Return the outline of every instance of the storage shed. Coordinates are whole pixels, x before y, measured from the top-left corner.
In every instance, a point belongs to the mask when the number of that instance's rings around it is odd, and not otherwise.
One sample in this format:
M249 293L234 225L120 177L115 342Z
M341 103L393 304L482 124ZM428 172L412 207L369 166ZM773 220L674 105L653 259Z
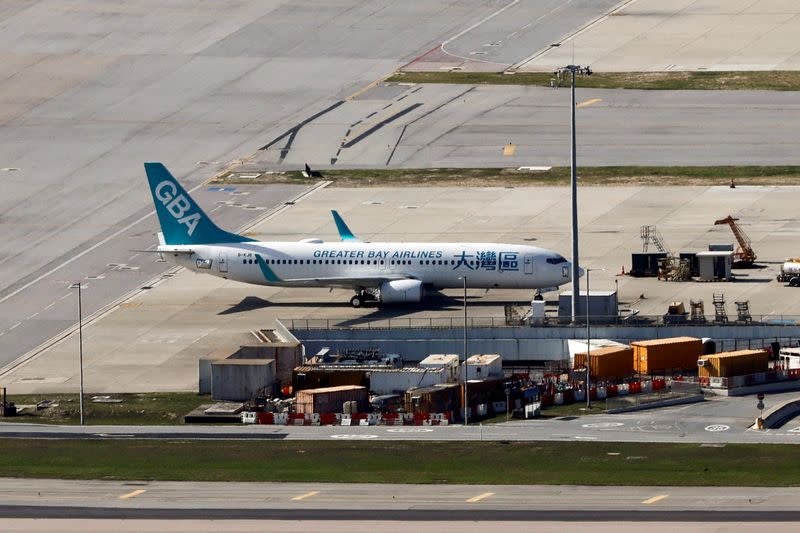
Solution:
M211 392L213 400L246 401L261 390L266 389L267 394L272 394L275 381L275 361L271 359L226 359L211 362Z
M698 264L698 275L700 280L708 281L725 280L731 280L732 276L733 252L727 251L707 251L697 253L696 257Z
M457 384L445 384L440 385L409 390L405 395L405 408L406 412L435 413L443 413L450 412L457 417L462 407L461 396L461 386Z
M699 377L728 377L751 374L768 371L769 358L768 353L764 350L740 350L731 352L723 352L711 355L705 355L699 358L697 362L698 366L698 373Z
M645 374L670 370L681 370L694 369L697 364L697 360L703 352L702 339L690 337L675 337L669 338L632 342L634 371L641 374Z
M448 369L448 382L456 382L460 381L460 356L456 354L431 354L419 363L419 367L424 368L431 368L444 367Z
M474 355L468 358L466 362L466 375L468 380L477 379L483 379L491 377L503 377L502 360L501 356L496 354L486 354L484 355Z

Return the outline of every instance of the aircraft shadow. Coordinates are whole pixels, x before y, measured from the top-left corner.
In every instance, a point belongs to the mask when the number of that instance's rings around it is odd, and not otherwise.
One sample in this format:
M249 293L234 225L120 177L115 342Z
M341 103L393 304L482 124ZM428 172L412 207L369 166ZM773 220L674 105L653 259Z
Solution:
M399 318L422 311L451 311L461 309L463 305L463 299L438 293L426 295L422 302L403 304L378 304L374 302L368 302L363 308L368 314L337 323L343 326L354 326L378 320L385 320ZM311 307L352 309L348 301L320 301L311 303L307 302L285 302L275 303L256 296L247 296L237 303L217 313L219 315L227 315L260 310L270 308L306 308ZM469 295L467 299L468 313L477 316L482 308L494 308L504 305L514 305L525 306L526 302L497 301L485 295ZM420 317L420 321L427 320Z

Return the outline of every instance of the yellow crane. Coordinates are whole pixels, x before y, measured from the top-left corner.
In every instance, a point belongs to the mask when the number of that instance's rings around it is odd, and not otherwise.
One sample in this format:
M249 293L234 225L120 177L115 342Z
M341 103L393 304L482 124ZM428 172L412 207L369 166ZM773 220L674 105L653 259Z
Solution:
M721 225L725 224L729 225L738 243L738 247L734 256L735 261L740 264L750 266L754 263L757 257L751 245L751 240L737 223L738 219L729 215L728 217L715 221L715 225Z

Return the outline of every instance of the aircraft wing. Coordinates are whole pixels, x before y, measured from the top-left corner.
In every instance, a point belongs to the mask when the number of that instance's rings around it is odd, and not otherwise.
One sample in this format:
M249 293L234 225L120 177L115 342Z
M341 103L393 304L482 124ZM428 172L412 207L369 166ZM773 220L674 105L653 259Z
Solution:
M325 286L350 289L351 288L377 288L385 282L390 281L406 279L413 279L409 277L401 275L381 275L379 276L343 277L326 277L285 279L281 281L301 284L305 283L312 284L324 284Z

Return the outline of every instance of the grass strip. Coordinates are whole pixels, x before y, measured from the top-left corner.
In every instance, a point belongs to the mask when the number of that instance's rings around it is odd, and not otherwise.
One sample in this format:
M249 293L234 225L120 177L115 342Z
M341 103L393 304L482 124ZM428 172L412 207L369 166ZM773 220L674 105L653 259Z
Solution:
M170 425L182 423L184 415L200 405L213 403L209 395L199 395L195 393L144 393L140 394L116 394L107 396L112 400L121 400L117 402L93 401L93 398L104 399L105 395L96 396L92 394L85 395L84 414L86 423L92 425ZM64 424L78 424L80 420L78 394L35 394L33 395L9 395L8 400L13 402L18 406L28 406L17 417L7 420L17 422ZM50 407L36 410L35 405L43 401L52 402Z
M531 171L514 168L441 168L419 169L332 169L322 171L323 179L331 180L334 186L353 187L454 186L545 186L550 185L561 186L569 183L570 167L553 167L546 171ZM732 179L739 185L800 185L800 166L608 166L604 167L579 167L578 173L581 184L597 186L608 185L700 186L717 185L728 185ZM239 173L229 173L211 181L221 184L256 184L279 183L312 184L320 178L305 178L299 170L276 173L265 173L256 178L241 178Z
M590 76L579 76L576 80L576 86L583 88L657 90L751 90L796 91L800 90L800 71L782 71L760 72L734 71L715 72L644 72L594 73ZM418 72L398 71L385 82L454 84L477 85L524 85L549 87L556 76L550 72L518 72L512 75L499 72ZM568 77L561 85L569 83Z
M728 486L800 486L800 463L797 445L761 444L729 444L722 447L705 447L695 444L614 443L592 442L400 442L380 441L358 442L308 441L84 441L3 439L0 457L0 477L92 479L339 482L394 483L657 485Z

